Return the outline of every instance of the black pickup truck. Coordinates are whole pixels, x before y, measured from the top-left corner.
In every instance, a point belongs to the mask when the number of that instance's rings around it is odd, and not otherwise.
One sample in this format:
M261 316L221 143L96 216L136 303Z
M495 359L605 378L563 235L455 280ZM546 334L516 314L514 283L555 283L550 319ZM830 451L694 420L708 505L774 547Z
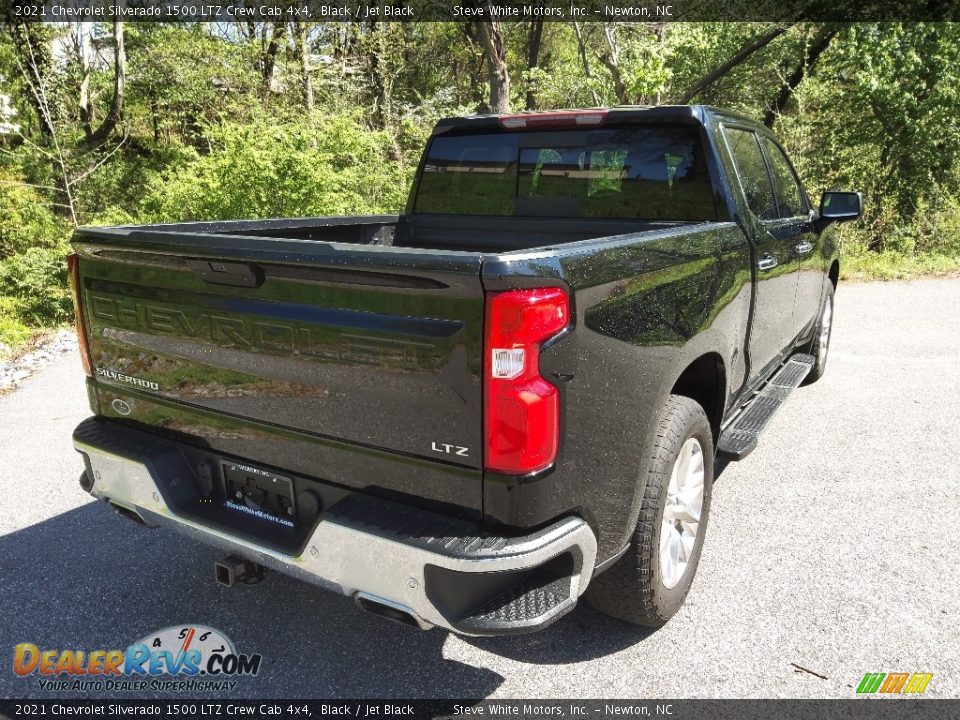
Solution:
M123 516L147 526L168 525L225 550L214 574L221 584L256 580L266 567L345 593L366 610L423 628L437 626L472 636L538 630L571 610L582 595L604 613L632 622L660 626L679 609L692 582L705 535L716 456L740 459L754 448L760 428L792 389L824 373L839 264L829 225L861 215L860 194L828 191L814 210L785 153L767 129L732 113L708 107L623 108L454 118L441 121L431 134L404 215L212 222L78 229L70 262L92 416L76 429L73 442L85 461L80 485Z

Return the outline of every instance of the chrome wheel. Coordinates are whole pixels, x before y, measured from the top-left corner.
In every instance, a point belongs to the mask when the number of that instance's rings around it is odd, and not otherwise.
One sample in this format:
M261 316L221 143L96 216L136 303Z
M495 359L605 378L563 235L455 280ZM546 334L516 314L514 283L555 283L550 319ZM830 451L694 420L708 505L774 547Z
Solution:
M705 473L703 453L700 442L695 438L689 438L683 444L673 467L667 491L667 499L660 532L659 557L661 580L666 589L673 589L683 576L691 557L699 529L704 493L704 481Z
M818 340L817 359L818 364L821 368L825 363L828 351L832 320L832 299L828 293L825 303L820 325L820 331Z

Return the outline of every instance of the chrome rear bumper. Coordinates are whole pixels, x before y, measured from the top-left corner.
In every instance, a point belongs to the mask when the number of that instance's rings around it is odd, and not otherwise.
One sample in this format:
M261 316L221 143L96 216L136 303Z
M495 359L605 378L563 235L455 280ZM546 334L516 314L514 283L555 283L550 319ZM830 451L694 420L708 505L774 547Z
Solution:
M88 476L83 485L93 495L149 526L165 525L248 560L314 584L342 591L367 609L383 607L409 616L421 629L436 625L465 635L491 635L527 632L542 628L572 610L590 580L596 559L596 538L584 519L569 516L529 535L510 537L482 534L468 524L364 495L352 494L325 510L298 554L288 554L175 510L178 489L194 481L183 472L176 477L157 477L178 453L176 442L93 417L76 428L73 446L85 456Z

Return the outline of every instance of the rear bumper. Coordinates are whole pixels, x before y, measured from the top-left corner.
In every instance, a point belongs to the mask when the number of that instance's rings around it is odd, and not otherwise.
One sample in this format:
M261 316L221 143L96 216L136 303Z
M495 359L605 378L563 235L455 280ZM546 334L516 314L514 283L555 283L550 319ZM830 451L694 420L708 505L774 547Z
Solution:
M366 607L390 608L424 628L439 626L465 635L491 635L527 632L542 628L570 611L586 588L596 561L596 538L584 519L567 517L531 534L513 537L479 534L472 525L376 498L353 493L325 510L297 554L286 553L196 518L178 508L193 479L178 462L178 445L152 434L93 417L80 425L74 433L74 447L84 456L87 469L84 487L93 495L149 526L165 525L244 558L308 582L342 592Z

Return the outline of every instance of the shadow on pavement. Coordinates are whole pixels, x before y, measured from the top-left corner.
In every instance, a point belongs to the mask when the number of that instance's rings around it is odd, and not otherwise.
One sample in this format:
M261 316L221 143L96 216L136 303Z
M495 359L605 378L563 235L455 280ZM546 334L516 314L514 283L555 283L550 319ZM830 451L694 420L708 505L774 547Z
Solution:
M727 467L731 465L733 461L723 458L715 458L714 473L714 482L720 479L720 477Z
M240 653L262 653L264 666L257 677L242 678L231 697L417 698L481 698L492 694L505 679L494 671L443 658L446 631L423 632L361 613L349 599L271 572L259 585L221 588L214 583L212 564L222 553L162 529L149 530L115 516L104 504L93 502L0 538L0 597L4 598L0 626L0 654L12 654L13 645L26 641L48 649L122 649L147 634L173 625L201 624L217 628L233 640ZM562 665L608 655L642 640L652 632L608 619L582 603L572 614L539 634L502 638L465 639L477 649L529 663ZM36 675L24 679L5 671L0 674L0 697L65 697L39 690Z
M67 696L39 691L37 676L18 678L8 668L14 644L29 642L46 649L123 649L148 633L173 625L198 623L223 631L242 653L261 653L264 659L260 675L240 681L230 697L402 698L407 697L442 698L487 697L503 683L502 675L442 657L446 631L423 632L361 613L350 599L272 573L258 586L219 587L214 583L212 565L221 553L161 529L149 530L115 516L105 505L95 502L0 538L0 597L4 598L0 626L0 652L8 671L0 673L0 697Z

